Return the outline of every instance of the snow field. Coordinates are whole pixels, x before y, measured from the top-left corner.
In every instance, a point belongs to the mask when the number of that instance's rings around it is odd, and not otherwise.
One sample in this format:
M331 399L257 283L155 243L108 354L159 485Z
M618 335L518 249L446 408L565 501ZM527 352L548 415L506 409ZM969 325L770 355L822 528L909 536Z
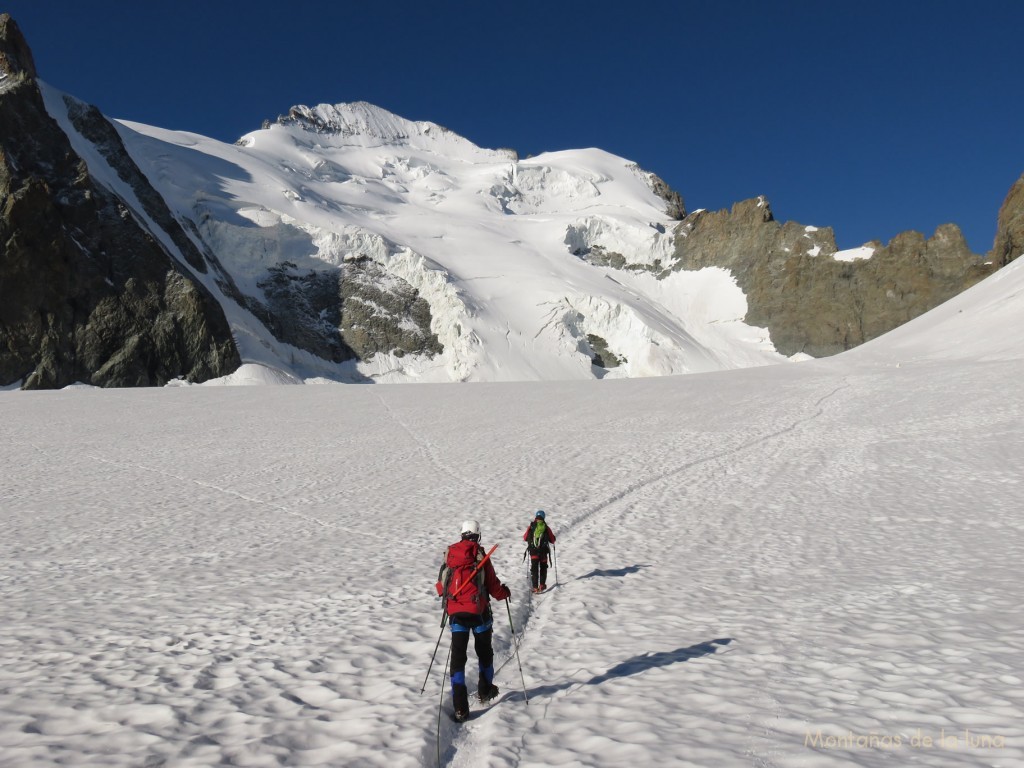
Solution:
M1019 614L1024 524L1020 519L1021 403L992 382L1017 380L1020 362L854 367L836 361L668 379L577 383L332 387L197 387L125 392L4 393L3 502L7 534L0 546L0 753L9 765L433 765L438 751L451 766L776 765L1022 765L1024 631ZM498 704L462 727L444 721L435 741L447 632L424 693L419 693L439 631L440 609L432 588L440 556L466 517L480 518L499 576L510 585L528 703L515 659L500 670ZM547 594L530 599L521 535L536 508L544 508L559 539ZM510 655L508 616L500 603L494 619L497 663ZM948 746L911 747L917 732ZM858 746L872 734L901 746ZM990 744L968 745L964 730Z

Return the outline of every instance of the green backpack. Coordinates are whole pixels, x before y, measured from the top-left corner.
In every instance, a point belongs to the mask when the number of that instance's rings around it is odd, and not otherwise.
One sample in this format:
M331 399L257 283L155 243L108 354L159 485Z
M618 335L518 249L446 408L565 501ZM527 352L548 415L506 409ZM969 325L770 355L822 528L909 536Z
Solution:
M543 520L535 520L530 526L529 533L527 538L528 548L531 555L546 552L549 548L549 542L547 536L547 526Z

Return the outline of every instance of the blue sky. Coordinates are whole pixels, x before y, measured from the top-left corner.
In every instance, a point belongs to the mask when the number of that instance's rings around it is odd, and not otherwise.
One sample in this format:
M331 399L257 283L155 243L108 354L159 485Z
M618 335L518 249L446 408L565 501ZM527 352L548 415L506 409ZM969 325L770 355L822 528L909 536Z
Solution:
M688 208L718 209L760 194L768 196L777 219L833 228L843 249L913 228L930 235L939 224L959 223L974 252L991 248L998 210L1010 186L1024 171L1024 105L1018 73L1019 30L1024 29L1024 3L931 1L657 2L653 0L518 0L512 3L389 0L385 3L314 0L228 2L216 0L3 0L0 9L11 13L27 37L43 81L98 106L107 115L232 141L296 105L366 100L410 119L438 122L484 147L512 147L524 155L569 148L601 147L658 174L685 197Z

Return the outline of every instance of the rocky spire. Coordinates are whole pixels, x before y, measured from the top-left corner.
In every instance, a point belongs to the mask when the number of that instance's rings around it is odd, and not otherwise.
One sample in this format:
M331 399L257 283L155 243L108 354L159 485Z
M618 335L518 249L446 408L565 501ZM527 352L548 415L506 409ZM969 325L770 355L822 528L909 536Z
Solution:
M12 77L19 79L33 79L37 77L35 65L31 52L17 24L9 14L4 13L0 15L0 80Z

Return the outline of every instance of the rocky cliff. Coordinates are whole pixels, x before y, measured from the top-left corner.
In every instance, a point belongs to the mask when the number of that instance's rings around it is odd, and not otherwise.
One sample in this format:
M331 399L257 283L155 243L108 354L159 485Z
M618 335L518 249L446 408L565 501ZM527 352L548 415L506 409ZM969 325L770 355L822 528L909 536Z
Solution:
M79 381L101 386L161 385L180 376L195 382L235 371L240 362L224 313L209 291L189 275L190 271L134 216L126 202L90 177L85 161L75 154L66 135L48 113L38 87L31 53L15 23L7 14L0 15L0 386L21 381L24 388L57 388ZM139 198L174 241L189 249L189 240L122 150L118 174L134 176ZM83 110L76 121L79 130L97 132L116 144L116 132L96 111ZM205 270L203 258L193 247L183 253L194 269Z
M731 210L694 212L678 226L673 269L698 269L713 265L730 269L748 300L747 323L768 328L776 349L786 355L802 352L817 357L835 354L875 338L948 300L1021 254L1024 244L1024 184L1018 181L1003 207L995 251L987 258L972 253L955 224L942 225L930 239L912 230L899 235L885 245L875 242L854 251L839 252L831 228L804 227L794 222L778 223L764 197L737 203Z
M1024 254L1024 175L1012 187L1000 210L997 223L997 233L990 256L997 267L1002 267Z

